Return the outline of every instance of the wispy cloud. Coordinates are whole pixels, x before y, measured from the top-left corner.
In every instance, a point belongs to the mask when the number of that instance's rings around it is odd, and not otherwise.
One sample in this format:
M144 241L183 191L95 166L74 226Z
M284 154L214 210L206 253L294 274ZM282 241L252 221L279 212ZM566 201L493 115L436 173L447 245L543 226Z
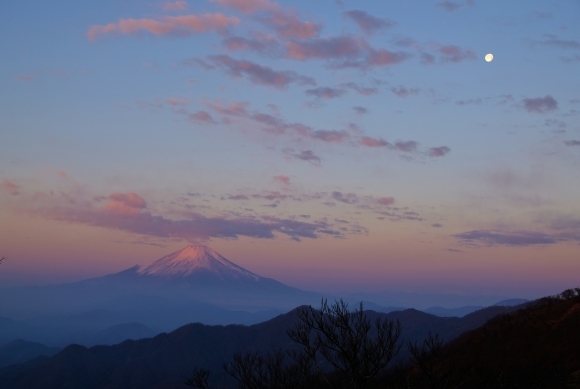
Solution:
M296 151L292 149L284 149L284 153L287 157L300 160L305 161L317 166L321 164L321 158L315 154L312 150L308 150Z
M566 140L568 141L564 141L565 145L568 146L580 146L580 141L578 140Z
M475 52L471 50L462 48L458 46L454 45L448 45L444 46L441 46L438 51L441 57L444 62L458 63L467 60L474 60L477 58Z
M564 49L580 49L580 41L575 40L571 39L567 40L558 38L556 35L550 34L543 34L546 39L542 40L537 40L532 42L532 46L540 46L557 48Z
M0 189L1 188L7 191L12 195L18 195L20 194L19 190L20 186L14 183L13 181L4 179L0 185Z
M474 230L454 235L452 236L468 244L482 244L488 246L500 245L511 246L524 246L539 245L554 244L558 242L557 239L545 233L529 231L513 231L507 232L487 230Z
M273 177L274 181L275 181L279 182L285 185L288 185L290 182L290 177L289 177L285 175L278 175Z
M185 99L178 97L171 97L166 99L166 102L172 106L183 106L188 104L188 101Z
M401 98L406 98L410 96L418 95L420 93L420 89L418 88L395 87L394 87L392 89L391 87L391 92L395 94L397 96Z
M272 57L280 57L285 55L285 48L279 40L272 35L261 32L250 32L249 37L235 36L226 37L222 42L223 46L230 52L239 51L253 51L265 56Z
M463 2L455 2L448 0L444 0L446 1L440 2L435 4L435 6L442 9L447 12L453 12L461 8L466 6L471 7L475 6L475 2L472 0L467 0Z
M226 116L222 121L228 121L226 117L239 117L247 119L263 125L262 130L269 134L280 136L285 134L294 135L304 139L310 139L323 142L341 144L349 146L361 146L379 148L381 147L406 153L420 153L419 148L419 143L413 140L401 141L401 140L391 143L381 138L375 138L367 136L364 132L355 125L351 123L346 130L318 130L301 123L288 123L276 114L274 115L261 112L251 112L247 110L247 104L236 103L235 109L226 108L220 103L205 103L207 107ZM432 147L426 151L421 153L426 154L432 157L440 157L446 155L450 150L448 146ZM193 118L201 121L208 120L211 118L205 115ZM324 89L312 93L319 93L320 96L324 96ZM311 161L315 161L314 157Z
M40 216L65 222L100 227L133 233L141 235L161 238L182 239L190 242L215 238L228 239L236 239L242 236L263 239L276 239L276 234L289 236L292 240L299 241L303 238L317 239L322 235L329 235L341 237L342 233L333 229L331 225L323 221L318 221L310 223L270 216L250 216L242 217L233 215L215 216L208 216L197 213L189 212L182 219L170 219L160 214L154 215L148 208L144 199L135 193L115 193L106 197L107 201L106 205L102 207L88 206L70 204L66 206L53 207L35 211Z
M365 87L353 82L347 82L349 83L344 83L339 86L344 87L352 90L361 95L365 96L369 96L374 95L379 93L379 89L375 87Z
M390 143L385 140L380 138L376 138L365 136L363 136L360 141L360 145L362 146L369 147L388 147L392 146Z
M245 14L256 14L255 19L276 32L279 37L305 39L317 36L319 32L322 28L322 24L301 20L300 15L295 9L281 7L279 4L266 0L211 0L211 2L216 3L226 8L233 9Z
M446 146L443 146L439 147L433 147L429 149L429 156L434 157L441 157L449 153L452 150L448 147Z
M94 25L90 27L87 33L87 37L91 42L97 40L99 36L112 33L125 34L131 34L141 31L146 31L155 35L163 35L172 34L178 36L187 36L193 33L199 33L211 31L223 32L229 27L241 24L240 18L226 16L220 13L214 14L207 13L199 15L166 16L159 20L149 19L122 19L118 22L105 25Z
M357 195L354 193L344 193L337 191L333 191L335 192L332 192L331 196L334 200L342 202L348 204L353 204L358 203L359 199Z
M198 111L198 112L190 114L188 116L191 121L194 121L208 123L214 124L217 123L209 113L205 111Z
M542 114L551 111L558 109L558 104L556 100L550 95L546 95L545 97L531 98L527 98L522 100L523 105L525 109L529 112Z
M227 55L214 55L206 57L206 60L199 60L196 62L205 62L205 69L219 68L225 70L228 75L239 78L245 77L251 82L258 85L262 85L271 86L278 89L285 89L292 83L296 83L300 85L317 85L313 78L300 75L293 71L277 71L267 66L263 66L249 61L234 59Z
M219 4L220 6L236 10L242 13L247 14L252 14L257 12L278 10L280 8L279 5L268 0L209 0L213 3Z
M389 28L397 24L394 21L377 17L369 14L367 12L360 10L352 10L350 11L343 12L343 15L356 23L362 31L368 34L377 33L375 32Z
M186 1L167 1L163 6L163 10L166 11L180 11L184 10L188 8L188 5Z
M328 67L339 68L361 68L384 67L402 62L410 58L409 54L401 51L393 52L383 49L376 49L370 46L364 39L347 36L331 36L322 38L314 38L306 40L296 41L291 41L286 44L288 51L287 57L293 59L302 61L309 60L325 60L329 61Z
M325 87L318 87L318 88L306 90L305 93L306 95L315 97L320 99L324 99L326 100L335 98L343 96L347 92L344 90L335 88Z
M301 21L298 12L291 10L280 10L272 12L265 16L258 17L258 20L275 31L280 37L287 38L307 39L317 36L323 26L321 24L308 21Z
M355 106L351 108L356 112L356 113L360 115L368 113L368 109L364 107L359 106Z

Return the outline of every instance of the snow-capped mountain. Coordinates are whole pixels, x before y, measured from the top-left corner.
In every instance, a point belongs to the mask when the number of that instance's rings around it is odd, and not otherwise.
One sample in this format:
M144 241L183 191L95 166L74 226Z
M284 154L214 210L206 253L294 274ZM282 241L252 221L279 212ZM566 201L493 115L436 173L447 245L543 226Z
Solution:
M65 317L84 312L109 312L105 315L122 316L123 320L110 322L109 317L101 318L107 326L132 322L137 322L151 327L169 329L191 322L200 322L216 324L241 323L251 322L257 318L271 317L278 313L305 304L318 305L322 294L297 289L270 278L262 277L235 264L209 247L198 245L190 245L155 261L147 266L134 266L119 272L76 282L38 287L15 288L3 291L3 298L0 302L0 316L19 317L40 317L42 325L46 324L45 318L55 315ZM93 325L99 320L88 320ZM63 330L66 336L70 335L68 330ZM65 324L71 320L65 319Z
M200 245L190 245L178 251L163 257L144 268L137 271L140 275L170 278L181 277L189 277L198 274L203 274L216 276L222 280L246 280L259 281L261 277L231 262L209 247Z

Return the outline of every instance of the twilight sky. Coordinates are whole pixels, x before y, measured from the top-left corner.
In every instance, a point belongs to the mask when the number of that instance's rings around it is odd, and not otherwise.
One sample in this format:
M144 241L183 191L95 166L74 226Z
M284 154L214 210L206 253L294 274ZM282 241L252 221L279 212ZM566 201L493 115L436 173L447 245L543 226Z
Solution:
M152 1L112 0L89 2L24 0L0 3L0 255L8 257L0 266L0 287L61 282L108 274L139 263L145 265L192 242L206 244L246 269L297 287L314 290L398 290L446 293L500 293L532 298L578 285L580 277L580 75L580 2L573 0L486 1L480 0L313 1L227 0ZM483 61L486 53L496 56L491 63Z

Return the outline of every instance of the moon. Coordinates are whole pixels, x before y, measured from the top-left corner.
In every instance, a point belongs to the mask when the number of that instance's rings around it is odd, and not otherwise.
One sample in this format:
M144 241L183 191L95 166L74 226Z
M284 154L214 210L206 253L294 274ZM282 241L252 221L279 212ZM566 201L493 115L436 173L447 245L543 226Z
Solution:
M486 62L490 62L492 61L494 57L493 54L489 53L485 55L485 60Z

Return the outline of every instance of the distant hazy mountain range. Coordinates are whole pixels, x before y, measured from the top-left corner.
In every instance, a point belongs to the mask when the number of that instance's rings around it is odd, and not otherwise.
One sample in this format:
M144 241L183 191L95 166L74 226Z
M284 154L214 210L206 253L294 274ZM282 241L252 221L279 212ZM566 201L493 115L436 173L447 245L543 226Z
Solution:
M118 340L121 335L134 339L165 331L169 331L191 322L201 322L207 324L251 324L263 321L303 304L319 304L322 296L318 293L303 291L283 284L275 280L259 276L235 264L208 247L197 245L192 245L157 260L147 267L135 266L117 273L77 282L50 286L3 289L0 304L0 345L18 338L22 338L52 345L63 346L73 342L90 345L100 342L111 344L111 339Z
M146 389L161 388L168 389L184 387L183 383L195 366L213 370L212 383L229 387L237 387L221 368L222 363L230 360L235 352L252 351L263 352L297 347L287 336L286 331L297 323L296 309L267 321L250 326L231 325L225 326L209 326L198 323L186 325L170 333L163 333L151 338L124 342L110 346L96 346L89 348L78 345L70 345L51 357L40 357L25 363L0 369L0 387L38 389L77 388L135 388ZM467 331L478 327L496 315L513 311L514 307L490 307L460 318L442 318L412 309L385 314L367 310L367 314L372 321L378 316L400 321L403 329L402 337L404 341L421 341L429 332L438 333L447 341ZM404 360L408 355L404 347L396 360Z
M72 283L39 287L27 287L4 289L0 301L0 346L17 339L38 342L51 346L63 347L71 343L89 346L97 344L113 344L126 339L138 339L173 330L185 324L198 322L206 324L242 324L249 325L262 322L303 304L318 306L322 297L321 293L307 292L283 284L275 280L262 277L243 268L228 260L209 247L198 245L191 245L163 257L146 267L135 266L117 273ZM424 311L439 316L462 316L484 307L471 306L455 309L431 308ZM364 308L386 313L407 309L401 306L386 307L365 299ZM347 299L353 306L361 300ZM332 301L335 296L326 296Z

